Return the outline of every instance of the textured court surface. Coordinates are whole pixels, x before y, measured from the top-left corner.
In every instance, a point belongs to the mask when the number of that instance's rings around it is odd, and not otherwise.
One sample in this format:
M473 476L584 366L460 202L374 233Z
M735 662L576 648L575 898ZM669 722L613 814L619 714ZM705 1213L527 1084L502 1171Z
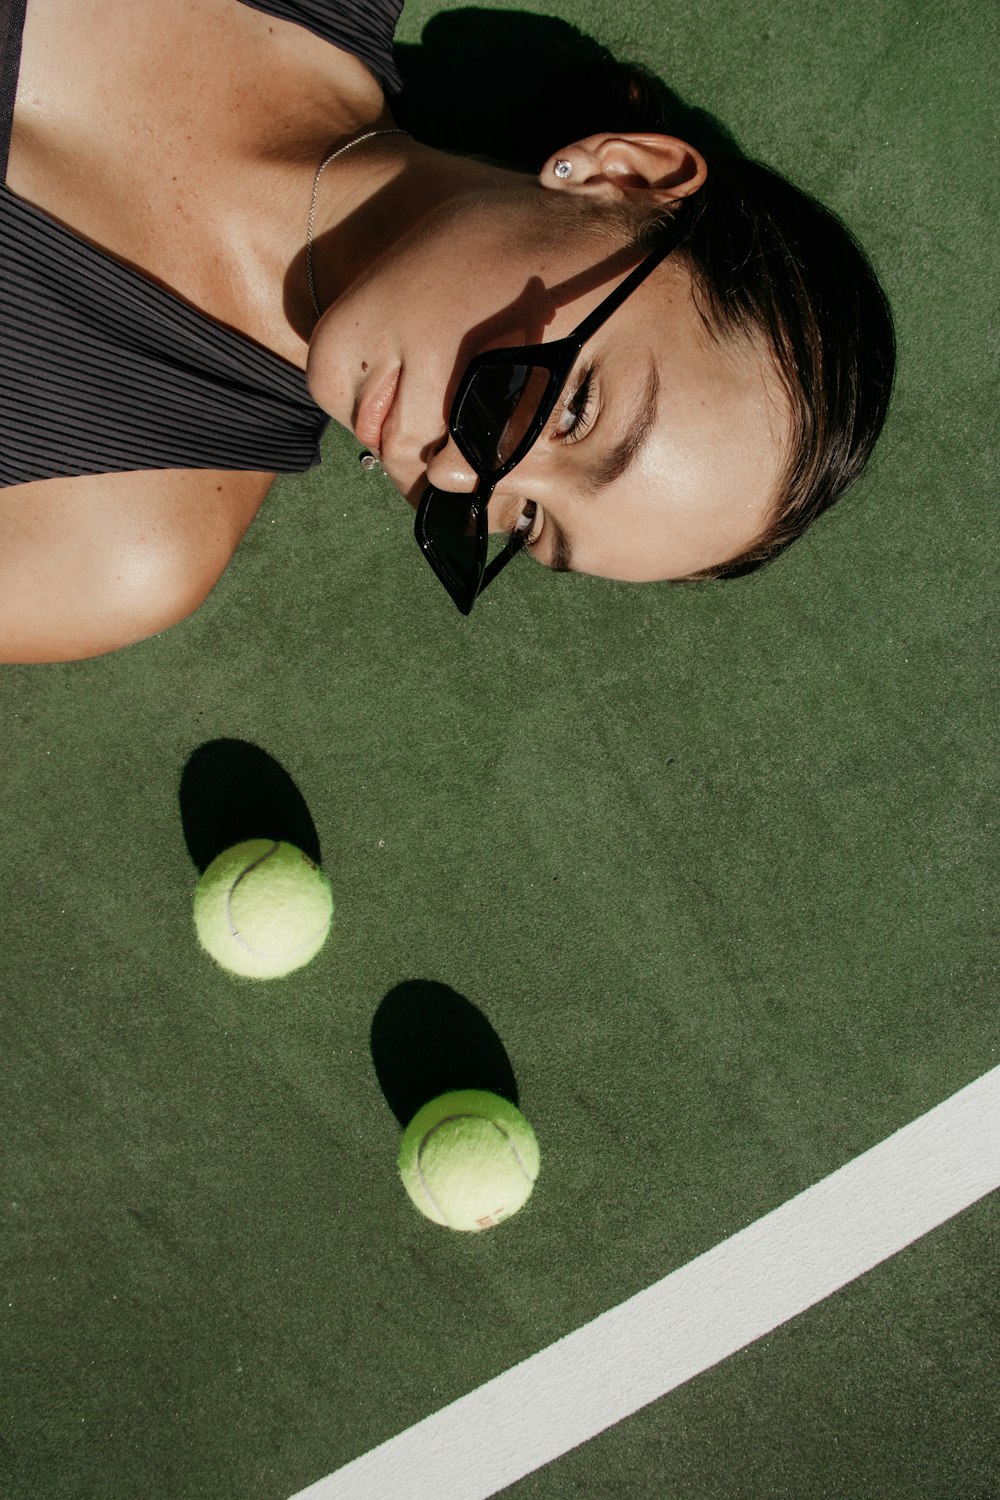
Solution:
M0 757L5 795L0 908L0 1489L17 1500L282 1500L623 1301L774 1209L996 1066L996 395L989 357L996 330L995 17L987 4L613 4L567 0L484 11L408 3L401 37L415 45L430 17L428 76L444 54L459 68L481 38L526 60L569 43L548 12L665 74L680 96L839 210L869 247L893 301L902 351L896 399L876 462L856 494L765 575L729 586L635 588L515 567L463 623L418 557L402 502L356 467L354 444L332 436L323 469L277 486L211 601L182 627L112 658L68 666L0 669ZM519 1497L987 1499L999 1487L998 1205L991 1196L818 1306L508 1491ZM524 1215L488 1236L451 1236L415 1215L393 1173L401 1120L429 1091L464 1083L514 1091L541 1139L543 1176ZM262 987L227 979L196 949L189 914L195 873L224 840L260 833L293 836L320 854L338 897L334 943L301 975Z

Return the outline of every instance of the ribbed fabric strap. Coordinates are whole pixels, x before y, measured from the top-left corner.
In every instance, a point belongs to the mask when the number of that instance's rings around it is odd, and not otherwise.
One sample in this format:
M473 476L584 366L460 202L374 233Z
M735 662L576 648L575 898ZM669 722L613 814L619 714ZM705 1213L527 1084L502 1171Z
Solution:
M84 241L4 188L0 193L0 485L10 485L36 478L155 468L205 468L298 471L318 462L318 441L328 419L311 399L303 372L200 312Z
M16 92L26 0L0 0L0 183L5 181Z

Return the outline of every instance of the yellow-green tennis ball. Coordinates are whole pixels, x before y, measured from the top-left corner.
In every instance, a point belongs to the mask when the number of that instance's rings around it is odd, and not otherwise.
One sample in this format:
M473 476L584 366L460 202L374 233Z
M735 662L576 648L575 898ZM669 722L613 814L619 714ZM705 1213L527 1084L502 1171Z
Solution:
M194 924L201 946L225 969L242 976L261 979L285 976L310 961L320 950L329 932L334 907L330 884L318 866L293 844L265 839L251 839L222 852L207 868L198 881L194 902Z
M478 1089L446 1093L423 1106L405 1129L398 1162L402 1181L413 1203L426 1217L443 1226L462 1231L479 1231L493 1226L517 1212L529 1198L540 1169L539 1147L531 1126L515 1105L496 1095Z

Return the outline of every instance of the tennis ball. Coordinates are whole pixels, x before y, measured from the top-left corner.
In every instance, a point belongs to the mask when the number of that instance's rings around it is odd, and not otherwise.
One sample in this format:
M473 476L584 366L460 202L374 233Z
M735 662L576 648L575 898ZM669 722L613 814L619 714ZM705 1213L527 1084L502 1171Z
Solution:
M408 1195L419 1211L432 1221L452 1229L476 1232L493 1226L517 1212L530 1196L540 1168L539 1146L530 1124L512 1103L488 1091L470 1090L445 1093L422 1107L405 1130L399 1156L399 1171Z
M244 841L219 855L200 876L194 896L194 922L200 944L222 967L238 975L258 979L284 976L307 963L321 948L329 932L334 904L329 883L319 867L294 845L262 838Z

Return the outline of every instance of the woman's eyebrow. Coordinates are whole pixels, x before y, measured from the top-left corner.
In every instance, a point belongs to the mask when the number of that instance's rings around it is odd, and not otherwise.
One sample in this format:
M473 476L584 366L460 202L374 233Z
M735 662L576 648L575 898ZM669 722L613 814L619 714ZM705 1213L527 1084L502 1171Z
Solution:
M584 480L586 488L592 492L597 492L623 477L635 462L653 427L656 419L660 379L656 361L650 356L650 367L640 404L631 422L625 438L618 444L587 473Z
M552 538L552 557L545 565L552 571L559 572L570 572L574 571L572 560L572 546L568 535L554 517L549 517L548 525Z

